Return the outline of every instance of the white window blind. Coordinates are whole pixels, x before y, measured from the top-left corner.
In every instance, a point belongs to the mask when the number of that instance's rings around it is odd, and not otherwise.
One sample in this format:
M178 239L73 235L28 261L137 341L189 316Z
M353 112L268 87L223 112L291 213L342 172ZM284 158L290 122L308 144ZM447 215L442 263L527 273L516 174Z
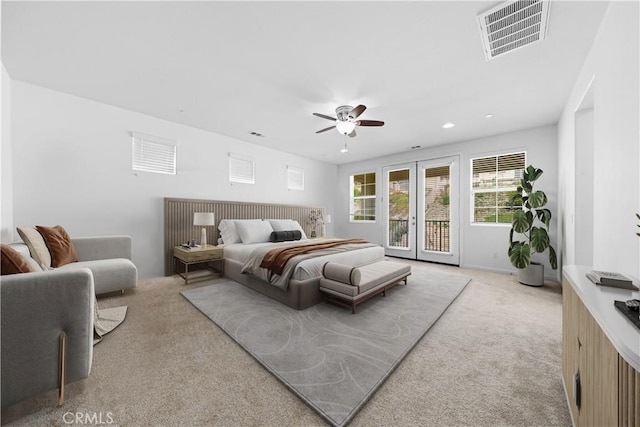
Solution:
M516 193L517 188L521 180L526 161L526 152L514 153L471 159L471 192L472 222L477 223L512 223L513 210L509 203L511 196Z
M139 133L131 132L133 153L132 158L132 170L138 171L176 175L176 146L175 141L167 139Z
M251 184L255 184L255 161L250 158L229 153L229 182Z
M304 190L304 170L296 167L291 166L287 166L287 171L288 189L293 190Z

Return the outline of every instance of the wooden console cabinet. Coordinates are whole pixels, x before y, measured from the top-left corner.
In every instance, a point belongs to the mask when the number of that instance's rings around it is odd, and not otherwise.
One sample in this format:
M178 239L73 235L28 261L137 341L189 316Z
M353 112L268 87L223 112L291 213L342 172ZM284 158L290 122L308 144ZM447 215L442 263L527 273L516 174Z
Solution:
M640 299L640 293L613 288L596 286L584 276L590 269L586 267L569 266L563 269L563 382L574 425L579 426L640 426L640 331L614 307L614 300Z

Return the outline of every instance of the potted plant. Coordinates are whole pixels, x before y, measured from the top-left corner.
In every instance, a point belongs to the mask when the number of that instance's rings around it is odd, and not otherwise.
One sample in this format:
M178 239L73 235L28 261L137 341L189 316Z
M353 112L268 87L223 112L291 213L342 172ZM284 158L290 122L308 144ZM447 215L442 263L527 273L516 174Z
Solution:
M319 209L311 209L310 213L309 214L309 219L307 223L309 225L312 227L311 236L311 238L315 238L317 234L317 228L318 224L323 222L324 219L322 209L317 208Z
M518 278L519 282L531 286L542 286L544 281L544 264L532 262L532 255L549 251L549 261L553 269L557 269L557 257L555 249L551 245L548 230L552 216L550 210L545 208L547 197L543 191L533 189L537 179L543 174L542 170L529 165L524 171L523 176L515 194L510 199L510 207L514 209L508 254L512 265L519 269ZM514 234L521 234L524 240L514 240Z

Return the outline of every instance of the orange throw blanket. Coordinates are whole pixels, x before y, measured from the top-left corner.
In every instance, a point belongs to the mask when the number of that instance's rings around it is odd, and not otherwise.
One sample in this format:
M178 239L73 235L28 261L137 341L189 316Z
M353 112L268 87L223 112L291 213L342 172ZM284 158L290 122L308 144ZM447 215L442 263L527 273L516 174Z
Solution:
M266 253L260 265L260 267L268 269L276 274L281 275L285 265L289 260L295 256L312 252L317 250L349 244L362 243L370 243L363 239L346 239L344 240L339 240L325 241L318 243L300 245L283 247L273 249Z

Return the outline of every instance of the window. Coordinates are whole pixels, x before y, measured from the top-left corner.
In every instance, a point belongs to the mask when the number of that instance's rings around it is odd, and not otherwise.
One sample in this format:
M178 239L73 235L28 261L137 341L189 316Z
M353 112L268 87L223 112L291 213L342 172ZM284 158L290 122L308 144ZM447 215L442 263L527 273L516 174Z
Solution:
M176 175L176 148L175 141L163 138L131 132L133 153L132 158L132 170L137 171Z
M375 172L351 175L350 190L351 197L350 210L350 217L351 221L375 221L376 209L376 177Z
M291 166L287 166L287 170L288 190L304 190L304 170Z
M229 153L229 182L236 183L255 184L255 161L250 158Z
M525 152L516 153L471 159L471 185L472 223L512 223L513 212L509 205L510 197L515 194L521 180L525 166L526 156Z

